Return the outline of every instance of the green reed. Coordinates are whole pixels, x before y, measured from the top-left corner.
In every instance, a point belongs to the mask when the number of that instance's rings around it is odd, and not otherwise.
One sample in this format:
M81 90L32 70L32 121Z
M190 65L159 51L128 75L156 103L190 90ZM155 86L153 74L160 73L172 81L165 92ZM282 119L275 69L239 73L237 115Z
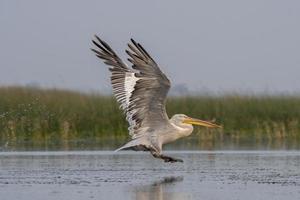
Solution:
M81 141L79 140L103 141L106 139L127 138L127 123L113 96L105 96L97 94L86 94L70 91L51 89L46 90L34 88L14 87L2 87L0 90L0 145L6 143L31 142L58 143L63 145L67 141L74 140ZM211 130L203 128L196 128L195 132L200 140L221 140L225 137L236 138L250 138L257 141L267 139L281 139L300 140L300 97L296 96L256 96L224 95L222 96L203 96L169 97L167 103L167 110L170 117L176 113L183 113L193 117L209 120L213 120L224 127L222 130Z

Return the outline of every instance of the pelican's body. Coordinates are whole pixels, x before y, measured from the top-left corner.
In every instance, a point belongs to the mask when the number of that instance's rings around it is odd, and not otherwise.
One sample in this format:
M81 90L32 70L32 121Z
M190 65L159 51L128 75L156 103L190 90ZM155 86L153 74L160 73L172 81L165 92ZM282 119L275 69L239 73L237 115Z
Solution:
M165 124L162 126L154 128L149 128L142 132L141 132L139 137L134 138L128 143L116 150L131 149L136 149L136 146L141 145L143 145L138 148L144 148L146 147L154 150L161 154L162 149L162 146L165 144L170 143L180 138L188 136L192 133L193 129L193 125L181 123L181 119L187 116L180 114L176 114L170 119L168 124Z
M98 48L93 50L99 58L103 59L105 64L110 65L112 87L117 100L124 111L129 125L129 130L132 140L117 150L126 150L149 151L154 157L163 159L166 162L182 162L182 160L163 155L162 152L162 145L170 143L180 138L188 136L192 133L193 129L192 124L199 125L211 128L221 127L210 122L192 118L182 114L176 114L170 120L167 114L165 108L166 97L170 87L170 81L162 72L156 63L141 45L132 40L132 44L128 44L130 51L126 50L126 53L131 57L128 59L132 64L132 68L128 67L107 44L98 37L95 36L98 41L92 41Z

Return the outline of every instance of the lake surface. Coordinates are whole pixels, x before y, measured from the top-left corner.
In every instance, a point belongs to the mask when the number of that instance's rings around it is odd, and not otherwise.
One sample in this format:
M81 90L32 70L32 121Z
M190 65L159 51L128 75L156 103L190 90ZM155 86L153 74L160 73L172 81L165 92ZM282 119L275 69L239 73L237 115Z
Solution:
M223 199L251 199L274 200L279 199L300 200L300 151L177 151L169 151L165 154L184 159L184 163L165 163L146 153L128 152L116 153L109 151L64 151L62 152L0 152L0 200L27 200L38 199L49 200L110 199L132 199L145 200L150 199L171 200L200 199L208 200Z

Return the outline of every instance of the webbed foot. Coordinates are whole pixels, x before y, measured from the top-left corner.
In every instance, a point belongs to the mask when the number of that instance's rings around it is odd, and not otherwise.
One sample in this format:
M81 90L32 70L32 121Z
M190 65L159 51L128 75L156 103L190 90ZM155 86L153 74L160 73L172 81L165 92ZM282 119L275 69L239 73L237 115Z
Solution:
M183 162L183 160L182 159L174 158L169 156L163 155L162 155L159 157L165 161L163 162L168 162L172 163L177 162Z
M172 163L177 162L183 162L183 160L181 159L179 159L168 156L161 154L157 153L159 152L151 151L151 153L153 156L153 157L162 159L165 161L163 162L168 162Z

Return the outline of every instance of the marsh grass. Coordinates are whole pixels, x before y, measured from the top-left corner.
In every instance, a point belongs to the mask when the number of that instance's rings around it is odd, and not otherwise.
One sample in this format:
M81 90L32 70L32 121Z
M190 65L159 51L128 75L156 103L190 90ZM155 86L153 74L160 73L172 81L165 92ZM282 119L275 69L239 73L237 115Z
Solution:
M114 141L114 145L118 145L127 138L127 123L115 100L112 96L104 96L97 94L84 94L70 91L51 89L46 90L35 88L13 87L1 87L0 92L0 144L4 145L8 143L11 145L16 144L22 145L28 143L35 145L42 144L43 148L53 145L59 145L66 149L70 148L70 141L100 143L104 145L109 141ZM167 110L170 117L176 113L184 113L190 116L208 120L215 120L216 123L223 125L223 130L210 130L203 128L196 128L195 132L198 138L192 142L212 141L211 142L221 141L229 138L238 142L242 139L251 140L252 142L273 141L282 141L289 140L300 143L300 97L296 96L254 96L225 95L221 96L200 96L178 97L170 97L167 102Z

